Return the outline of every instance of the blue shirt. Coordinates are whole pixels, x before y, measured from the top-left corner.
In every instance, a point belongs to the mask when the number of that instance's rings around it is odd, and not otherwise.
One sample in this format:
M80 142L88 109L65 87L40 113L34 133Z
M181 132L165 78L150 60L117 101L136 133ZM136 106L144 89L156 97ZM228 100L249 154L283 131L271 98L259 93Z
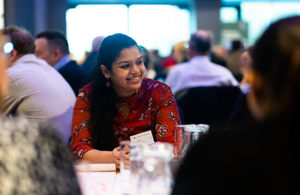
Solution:
M64 66L71 61L71 59L69 55L64 56L55 66L54 64L54 69L58 70L57 71L63 67Z

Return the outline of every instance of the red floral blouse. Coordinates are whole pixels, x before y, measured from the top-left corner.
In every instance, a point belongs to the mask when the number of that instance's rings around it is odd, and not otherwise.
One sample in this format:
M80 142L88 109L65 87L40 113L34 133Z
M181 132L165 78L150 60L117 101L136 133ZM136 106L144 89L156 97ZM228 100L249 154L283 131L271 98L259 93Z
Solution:
M130 140L130 136L151 130L155 141L168 142L174 145L175 143L175 125L181 124L181 121L177 104L170 89L170 87L160 82L150 79L144 79L139 90L133 97L127 98L120 98L116 105L118 109L118 113L115 117L115 124L119 124L119 126L113 125L114 134L116 141ZM87 95L91 92L91 84L87 84L79 92L74 109L72 125L71 150L74 156L77 160L81 160L85 153L93 148L93 145L91 135L87 127L89 126L88 122L90 117L89 108L91 106ZM128 116L126 116L121 105L121 102L129 103L130 109Z

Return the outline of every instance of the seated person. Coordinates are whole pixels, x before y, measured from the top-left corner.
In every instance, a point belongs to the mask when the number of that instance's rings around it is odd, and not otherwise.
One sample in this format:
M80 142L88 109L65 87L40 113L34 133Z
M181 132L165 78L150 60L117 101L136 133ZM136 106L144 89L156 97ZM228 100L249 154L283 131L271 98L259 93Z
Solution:
M241 127L233 130L228 130L209 135L199 141L189 153L177 175L172 195L183 194L229 194L233 195L248 194L300 194L300 170L299 166L300 160L300 122L299 117L300 101L300 16L280 20L271 25L258 40L253 48L252 65L248 71L248 78L251 88L247 95L247 100L251 113L259 124L245 124Z
M169 142L174 145L175 139L175 124L181 124L181 121L177 104L168 86L160 82L144 78L145 67L142 60L142 54L136 42L131 38L122 34L114 34L104 39L100 48L98 61L92 81L81 89L76 102L74 110L72 128L71 150L77 160L86 160L96 163L115 163L118 169L120 163L119 142L123 140L129 140L130 136L150 130L155 141Z
M209 57L210 53L211 43L212 42L210 32L199 30L191 36L189 43L188 53L190 58L190 61L178 64L171 69L166 78L165 83L169 85L174 95L182 90L189 88L207 86L236 86L239 84L228 69L217 64L211 62Z
M3 104L5 116L22 116L36 122L44 122L46 121L53 126L57 134L67 145L69 141L71 133L70 130L71 126L73 109L76 98L72 89L63 77L52 67L47 64L45 60L37 59L34 54L35 48L33 37L23 29L13 26L8 26L0 31L4 35L6 35L11 38L12 42L15 46L13 50L9 54L7 74L8 74L10 83L9 86L9 91L5 94Z
M11 118L0 117L0 176L0 194L6 194L25 195L23 194L37 195L41 194L46 195L81 195L73 167L71 156L67 147L53 132L52 128L39 124L24 118L13 119ZM0 36L0 113L3 106L3 95L8 91L8 77L5 72L8 62L2 48L7 42L2 33ZM12 52L6 50L7 53Z

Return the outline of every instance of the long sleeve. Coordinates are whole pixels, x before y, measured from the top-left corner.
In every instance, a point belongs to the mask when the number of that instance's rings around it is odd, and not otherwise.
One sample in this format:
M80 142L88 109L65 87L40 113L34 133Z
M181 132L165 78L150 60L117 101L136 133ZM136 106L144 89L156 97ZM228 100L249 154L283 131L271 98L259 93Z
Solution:
M23 97L21 92L18 87L15 81L13 81L10 77L11 82L10 83L9 91L8 92L4 97L4 115L6 115L8 116L13 113L20 103Z
M175 126L177 125L181 125L181 120L178 108L178 106L174 97L169 87L165 86L167 87L166 91L162 94L160 98L161 102L156 116L156 123L155 127L156 137L157 141L168 142L172 144L175 148Z
M79 94L76 101L74 109L73 116L71 132L71 150L76 160L81 160L86 152L90 150L94 149L92 145L92 140L88 127L89 127L89 123L90 115L89 110L90 104L87 97L86 91L82 90L80 90Z

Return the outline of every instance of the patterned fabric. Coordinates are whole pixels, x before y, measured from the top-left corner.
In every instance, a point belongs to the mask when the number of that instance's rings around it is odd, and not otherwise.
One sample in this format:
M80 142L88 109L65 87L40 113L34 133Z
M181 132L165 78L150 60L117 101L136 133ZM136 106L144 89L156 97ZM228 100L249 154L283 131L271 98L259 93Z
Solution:
M32 54L27 54L19 59L13 66L7 69L10 80L10 87L8 92L5 97L4 108L4 115L22 116L37 122L48 121L57 131L58 136L67 144L70 138L71 133L70 131L72 119L72 115L75 101L75 95L69 85L65 80L54 68L47 64L44 60L38 59Z
M118 113L115 118L114 129L113 128L116 141L130 140L130 136L150 130L151 130L155 141L168 142L174 145L175 143L175 125L181 124L181 121L177 104L168 86L160 82L149 79L144 79L139 90L133 97L127 98L120 98L116 105L118 109ZM76 102L73 115L71 149L73 154L77 160L81 159L87 151L94 149L91 136L88 129L89 127L89 120L90 116L89 111L90 103L88 97L89 93L91 93L91 83L82 88ZM122 107L121 102L130 103L130 111L127 117L125 114Z
M26 194L31 195L80 195L80 190L77 181L75 172L73 168L71 155L67 147L53 132L53 130L46 126L35 123L24 118L14 119L10 118L5 120L0 118L0 195L22 195Z

